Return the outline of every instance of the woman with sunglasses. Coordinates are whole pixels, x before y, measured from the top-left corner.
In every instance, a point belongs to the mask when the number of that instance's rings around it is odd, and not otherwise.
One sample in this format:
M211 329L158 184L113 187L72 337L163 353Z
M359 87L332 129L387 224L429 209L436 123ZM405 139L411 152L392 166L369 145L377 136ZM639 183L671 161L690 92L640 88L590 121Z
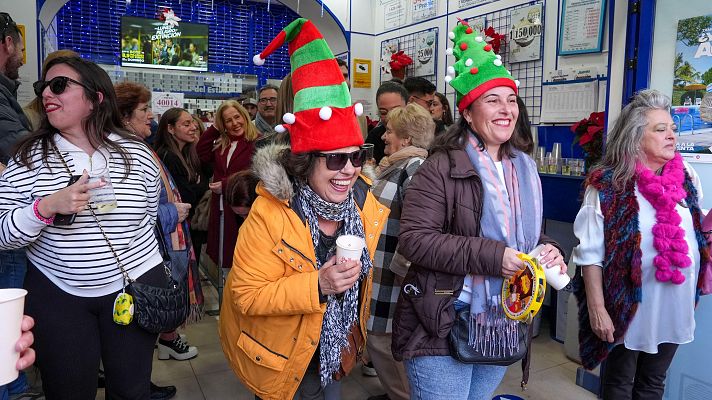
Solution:
M288 123L277 126L277 130L290 130L291 146L272 144L258 150L253 161L253 170L260 180L257 190L258 196L242 226L234 254L233 266L226 279L220 318L220 333L223 349L238 378L260 399L340 399L339 379L352 370L364 348L372 274L372 257L388 212L369 191L370 181L361 174L367 151L360 149L363 139L355 113L361 105L352 106L348 88L333 56L323 40L313 40L316 55L329 55L322 60L311 60L318 70L300 68L300 60L293 60L292 82L295 93L295 112L284 117ZM306 44L317 30L311 22L300 18L284 29L295 42ZM354 247L353 259L335 259L337 238L343 235L357 236L364 242ZM317 79L315 75L329 77L331 86L311 86ZM276 39L268 48L275 48Z
M196 149L201 162L212 168L213 172L212 180L208 185L212 193L206 251L213 263L218 264L222 268L229 268L232 264L232 256L238 232L240 226L231 208L224 201L223 190L226 186L228 177L236 172L249 169L255 149L255 142L259 137L259 133L250 119L248 112L236 100L227 100L219 106L215 120L215 124L203 133L197 143Z
M25 286L29 293L26 299L26 313L35 319L35 347L45 395L51 399L94 399L97 391L97 369L101 357L105 369L107 398L149 399L153 348L157 336L142 329L134 322L122 326L113 321L114 301L126 285L115 257L120 259L130 279L155 286L165 285L166 279L154 231L160 190L159 169L148 147L124 129L112 84L106 72L96 64L74 57L59 57L48 63L42 80L34 84L36 94L42 97L43 106L39 128L23 140L0 181L0 247L7 249L26 246L29 263ZM88 171L104 169L113 187L116 207L109 211L101 211L91 199L97 189L105 186L105 180L89 179Z

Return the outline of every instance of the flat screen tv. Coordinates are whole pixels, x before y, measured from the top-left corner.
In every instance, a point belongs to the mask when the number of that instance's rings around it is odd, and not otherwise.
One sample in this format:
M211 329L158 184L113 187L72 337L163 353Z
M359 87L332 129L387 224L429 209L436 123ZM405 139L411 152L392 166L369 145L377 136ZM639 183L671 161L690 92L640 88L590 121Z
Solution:
M173 19L166 22L152 19L123 16L121 22L121 65L123 66L200 71L208 71L208 25L187 23Z

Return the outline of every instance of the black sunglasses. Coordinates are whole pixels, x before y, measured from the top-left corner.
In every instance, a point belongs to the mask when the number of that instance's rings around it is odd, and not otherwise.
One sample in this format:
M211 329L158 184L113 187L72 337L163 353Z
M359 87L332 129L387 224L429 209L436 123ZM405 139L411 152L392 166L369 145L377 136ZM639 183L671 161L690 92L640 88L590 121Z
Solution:
M344 168L348 160L350 160L353 167L357 168L362 167L367 157L368 151L363 149L360 149L350 153L315 153L317 156L326 158L326 168L333 171L338 171Z
M35 91L36 96L41 97L44 90L48 85L51 92L56 95L62 94L66 89L69 82L80 85L90 91L93 90L86 85L76 80L63 76L57 76L48 81L39 80L33 83L34 93Z

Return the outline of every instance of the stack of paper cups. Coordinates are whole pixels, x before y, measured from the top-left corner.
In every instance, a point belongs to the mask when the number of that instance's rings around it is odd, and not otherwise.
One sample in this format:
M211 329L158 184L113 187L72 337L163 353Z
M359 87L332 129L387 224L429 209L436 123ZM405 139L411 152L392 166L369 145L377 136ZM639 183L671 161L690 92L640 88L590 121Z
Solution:
M16 351L16 345L21 335L21 325L24 309L24 301L27 291L23 289L0 289L0 385L4 385L17 379L19 372L15 367L19 358L19 352Z
M561 265L554 265L550 267L546 264L542 264L547 282L550 286L556 290L560 290L567 286L570 281L570 277L566 274L561 274ZM545 245L537 245L537 247L529 253L529 256L541 261L539 254Z
M360 237L352 235L342 235L337 238L336 243L336 263L338 264L342 263L346 260L353 260L357 261L361 259L361 255L364 247L365 247L365 240Z

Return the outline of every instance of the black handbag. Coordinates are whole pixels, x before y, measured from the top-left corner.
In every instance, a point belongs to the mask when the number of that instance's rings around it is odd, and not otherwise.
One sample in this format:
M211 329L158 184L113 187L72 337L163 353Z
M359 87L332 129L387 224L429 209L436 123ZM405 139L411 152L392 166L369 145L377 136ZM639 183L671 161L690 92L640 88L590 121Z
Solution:
M154 334L173 331L183 324L187 319L190 309L187 285L185 281L175 281L171 273L171 260L166 249L165 241L159 218L157 218L155 228L159 250L163 259L162 266L166 276L166 284L162 286L154 286L138 282L129 277L101 225L93 209L89 207L91 213L98 225L127 283L126 290L133 298L135 322L143 329Z
M468 308L457 313L454 325L452 327L449 336L449 344L451 356L460 362L468 364L478 364L487 365L508 366L522 359L526 355L528 347L528 324L519 321L517 325L518 335L518 345L512 346L513 352L507 351L485 355L478 349L468 344L470 323L470 312Z

